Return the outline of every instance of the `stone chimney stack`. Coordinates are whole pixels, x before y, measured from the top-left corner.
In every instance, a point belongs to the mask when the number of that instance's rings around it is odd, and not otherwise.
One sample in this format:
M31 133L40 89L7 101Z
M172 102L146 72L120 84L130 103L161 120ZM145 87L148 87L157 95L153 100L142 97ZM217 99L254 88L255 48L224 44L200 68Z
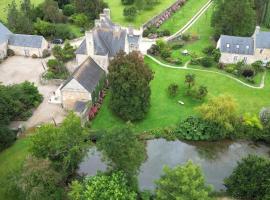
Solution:
M86 31L85 34L86 41L87 55L92 55L90 56L94 55L94 46L93 33L91 29L90 31Z
M101 23L99 19L96 19L95 22L95 27L100 27Z
M100 21L104 21L106 16L106 15L102 13L102 14L99 15L100 19Z
M105 8L103 11L103 12L109 20L111 17L111 12L109 8Z

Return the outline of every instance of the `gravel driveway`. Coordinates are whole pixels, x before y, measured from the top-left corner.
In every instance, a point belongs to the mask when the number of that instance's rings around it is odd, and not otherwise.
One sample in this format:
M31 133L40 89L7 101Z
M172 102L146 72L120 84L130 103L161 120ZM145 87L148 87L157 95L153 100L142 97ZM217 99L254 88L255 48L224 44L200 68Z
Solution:
M40 105L34 112L32 117L25 124L27 128L33 127L40 124L49 122L53 122L54 119L56 123L61 123L66 114L66 113L59 105L49 104L48 101L50 95L59 87L54 85L41 85L39 82L39 77L44 71L42 63L42 59L37 59L27 58L20 56L15 56L9 58L0 64L0 82L5 85L13 84L17 83L21 83L27 80L34 83L38 88L40 93L43 95L44 99Z

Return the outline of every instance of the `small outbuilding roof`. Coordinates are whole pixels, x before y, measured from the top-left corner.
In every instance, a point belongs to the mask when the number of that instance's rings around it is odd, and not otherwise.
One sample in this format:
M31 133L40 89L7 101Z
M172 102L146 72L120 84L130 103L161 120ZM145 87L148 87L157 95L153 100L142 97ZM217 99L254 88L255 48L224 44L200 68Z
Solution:
M13 33L5 26L0 22L0 44L7 41L9 37L10 33L11 34Z
M18 46L28 47L35 48L40 48L42 47L42 43L44 39L44 37L43 36L33 35L15 34L13 34L9 36L9 45Z
M241 37L233 36L221 35L220 40L220 51L224 53L242 54L247 55L253 55L254 53L254 39L251 37Z
M256 48L266 49L270 49L270 32L260 32L256 34Z

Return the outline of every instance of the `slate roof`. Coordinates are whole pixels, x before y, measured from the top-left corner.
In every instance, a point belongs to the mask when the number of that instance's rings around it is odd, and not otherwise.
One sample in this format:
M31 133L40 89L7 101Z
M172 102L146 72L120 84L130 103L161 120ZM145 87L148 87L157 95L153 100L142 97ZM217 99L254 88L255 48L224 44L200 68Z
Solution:
M138 44L139 42L139 40L140 36L138 35L128 35L128 38L127 36L129 44Z
M102 69L100 67L90 56L86 61L81 64L73 73L71 76L61 88L62 89L63 88L73 79L77 80L80 84L82 86L90 93L91 93L94 91L100 80L105 74L105 71Z
M33 35L15 34L13 34L9 36L9 45L18 46L28 47L35 48L41 48L42 46L42 42L44 38L43 36Z
M0 22L0 44L7 41L9 37L10 33L11 34L13 33L5 26Z
M80 101L76 101L74 105L74 108L73 109L75 112L82 113L85 109L87 105L87 102Z
M86 39L84 39L77 50L76 49L75 54L78 54L87 55L87 54Z
M239 37L233 36L221 35L220 40L220 51L224 53L242 54L247 55L253 55L254 53L254 41L252 37Z
M270 32L260 32L256 34L256 48L266 49L270 49Z

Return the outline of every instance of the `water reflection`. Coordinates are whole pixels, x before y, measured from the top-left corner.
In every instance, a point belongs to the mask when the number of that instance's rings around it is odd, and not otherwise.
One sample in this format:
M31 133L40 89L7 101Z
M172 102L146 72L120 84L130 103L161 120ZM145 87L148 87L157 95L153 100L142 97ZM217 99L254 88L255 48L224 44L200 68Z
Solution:
M184 164L186 161L191 160L202 167L207 183L214 185L215 189L218 190L224 189L223 183L223 179L231 174L233 168L237 165L237 161L241 160L241 158L245 157L249 154L255 154L265 156L269 156L269 149L266 145L260 144L256 144L244 141L232 142L228 141L205 143L187 143L179 141L167 141L163 139L159 139L155 140L151 140L147 142L147 150L148 160L140 167L140 173L138 177L139 181L139 185L141 189L147 189L154 190L154 181L160 177L164 164L173 167L179 164ZM97 170L106 171L106 165L101 160L100 154L95 150L93 150L94 154L90 153L83 163L81 163L79 171L81 173L85 173L89 175L94 175Z

